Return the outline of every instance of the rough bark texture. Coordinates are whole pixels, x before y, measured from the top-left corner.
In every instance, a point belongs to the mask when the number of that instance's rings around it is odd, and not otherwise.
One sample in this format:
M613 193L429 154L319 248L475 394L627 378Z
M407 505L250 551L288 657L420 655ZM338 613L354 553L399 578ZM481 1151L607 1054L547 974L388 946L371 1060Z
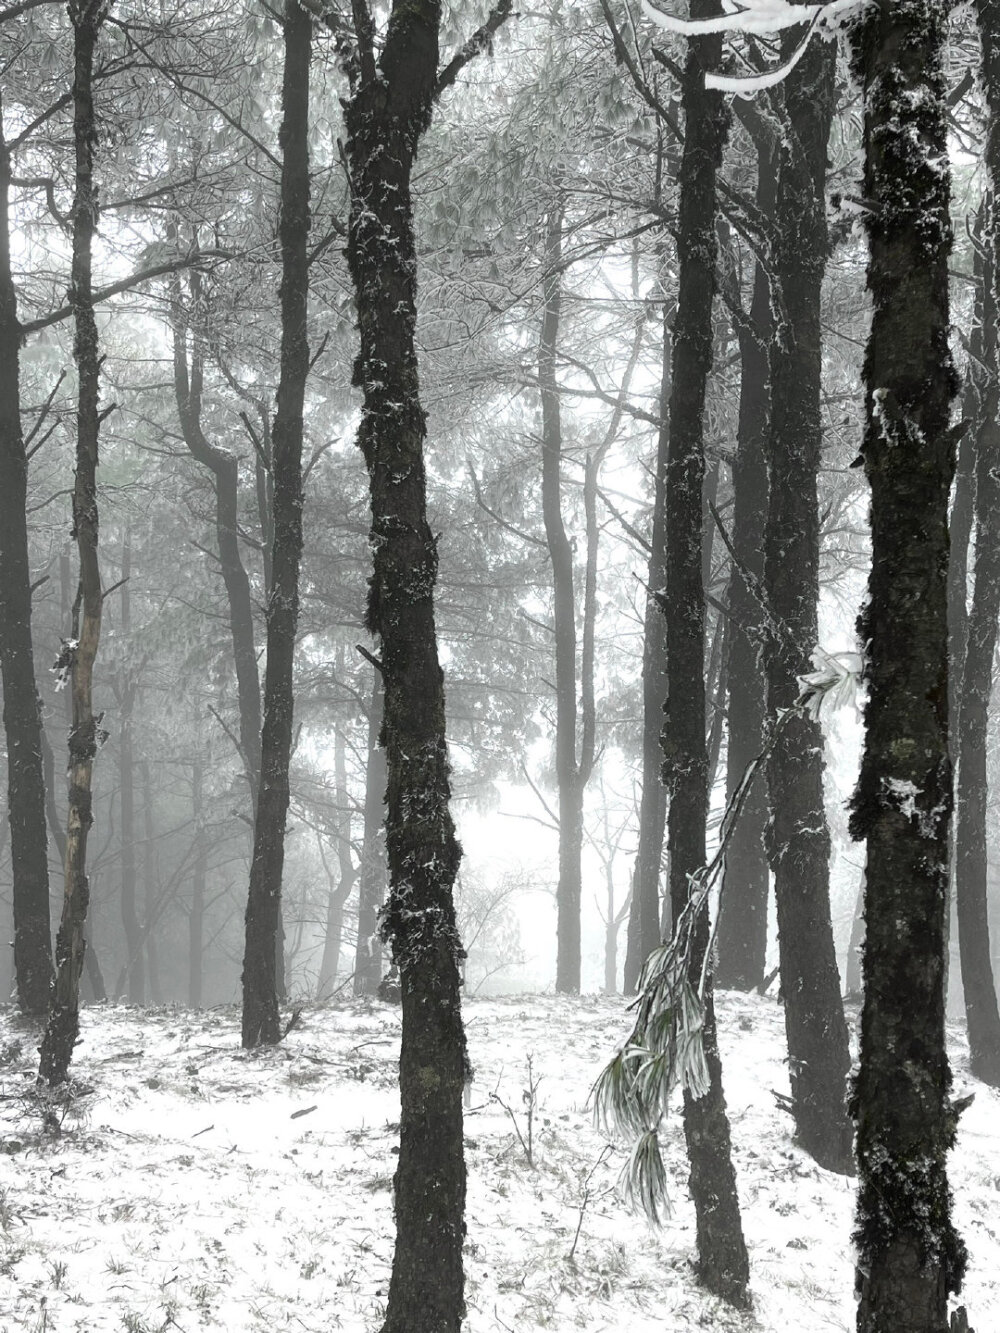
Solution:
M36 687L31 632L31 593L26 511L27 487L27 458L21 422L19 371L20 330L11 267L9 207L11 164L4 136L0 106L0 671L2 675L8 774L8 804L13 880L14 962L18 1003L23 1013L38 1017L46 1013L52 974L49 896L40 706Z
M354 995L375 995L382 977L382 952L377 920L385 897L387 874L384 828L386 781L385 752L380 741L384 708L384 693L380 674L376 671L368 720L368 733L364 828L359 882L358 933L355 958Z
M769 283L765 266L757 261L749 321L737 329L741 360L741 383L736 456L733 463L733 546L736 556L729 583L729 619L727 801L732 799L750 764L763 750L766 708L762 656L764 640L763 613L758 596L763 578L763 538L767 512L767 475L766 446L770 407L767 352L772 333ZM720 906L715 979L718 986L747 991L762 985L765 973L769 872L765 846L768 806L764 774L757 774L734 829L726 856ZM760 145L756 205L764 216L773 216L776 184L776 165L774 151Z
M643 720L642 743L642 775L637 856L635 861L624 970L624 991L628 996L636 992L644 960L661 941L660 916L660 892L666 812L666 790L660 778L662 755L660 744L664 703L667 694L665 621L661 604L664 592L666 547L666 471L668 458L672 305L663 302L663 345L660 397L660 424L657 436L651 542L647 573L647 593L644 623L642 676Z
M539 386L542 414L542 500L545 535L552 571L556 707L555 751L559 826L559 872L556 894L557 916L556 991L579 994L581 975L581 917L584 790L593 764L593 728L584 712L584 731L578 759L577 648L573 550L563 523L561 472L563 441L556 369L561 308L563 204L559 202L547 215L545 245L544 307L538 357Z
M766 639L767 705L772 718L792 705L799 692L798 677L808 672L816 643L819 584L819 519L817 486L822 444L821 389L822 374L821 293L828 247L825 198L826 155L832 111L836 48L815 40L782 85L786 125L779 149L774 244L777 320L770 355L771 403L768 518L765 536L765 585L770 609L781 631ZM829 877L830 839L824 807L822 730L816 720L800 715L784 727L767 763L770 818L768 851L774 877L793 1118L798 1142L823 1167L845 1173L853 1172L852 1131L845 1104L850 1058L830 914Z
M460 1003L460 945L452 892L461 854L449 808L450 784L445 729L444 683L437 650L433 597L438 562L437 541L428 524L423 448L427 422L420 400L415 338L417 269L410 179L420 138L430 122L438 79L438 33L442 13L437 0L395 0L380 53L376 54L370 14L362 2L355 5L358 52L345 113L351 196L347 257L356 296L360 341L354 379L364 393L359 439L370 480L373 566L368 609L368 628L379 637L385 695L383 733L387 770L386 830L390 883L382 930L400 974L402 1007L400 1152L395 1177L396 1240L384 1333L459 1333L464 1307L462 1252L466 1180L462 1135L462 1094L467 1059Z
M690 878L705 865L709 783L705 725L703 544L704 420L705 391L713 353L712 317L716 258L716 178L728 129L728 115L720 95L703 88L703 70L717 65L722 40L712 37L692 41L683 90L685 140L681 168L678 236L679 278L672 365L667 480L665 613L668 673L668 700L663 734L664 778L669 793L668 832L671 901L675 921L688 901ZM737 1305L747 1305L748 1261L742 1230L722 1084L710 977L705 992L704 1048L710 1075L710 1089L700 1100L684 1095L684 1126L690 1164L690 1185L696 1213L699 1276L707 1289ZM693 981L697 986L708 938L708 905L701 914L690 964ZM692 17L705 17L719 11L712 0L692 4Z
M294 0L286 0L283 26L285 52L280 139L282 159L279 237L282 258L280 370L272 440L273 514L272 578L266 605L267 642L261 746L261 779L254 824L254 844L247 905L243 984L242 1043L245 1048L277 1043L281 1038L277 952L281 947L281 895L293 725L293 670L299 603L299 574L302 546L302 481L303 405L310 360L307 335L309 202L310 196L308 137L312 17Z
M92 88L95 50L106 11L103 0L86 0L68 5L74 33L74 72L73 85L75 176L71 275L69 293L75 324L74 350L78 374L76 468L73 495L73 522L79 562L79 582L72 637L63 654L63 669L69 671L72 696L72 724L69 736L69 803L63 904L56 946L56 970L46 1029L40 1049L39 1079L53 1085L66 1081L79 1027L79 986L85 950L84 931L89 900L89 883L86 871L87 840L92 821L92 776L100 726L92 711L92 680L100 635L103 597L98 557L98 506L96 477L100 423L99 402L100 351L92 295L92 246L98 218L98 199L93 167L96 126Z
M934 0L878 0L855 25L854 66L864 90L865 195L873 321L864 369L868 415L862 455L871 490L872 558L868 605L859 623L869 679L865 748L851 822L853 836L867 839L866 928L860 1063L853 1096L859 1180L857 1238L858 1333L946 1333L948 1292L958 1289L965 1264L965 1250L953 1227L945 1158L956 1134L944 1029L944 928L952 790L948 740L947 586L949 493L954 469L955 439L948 420L956 383L948 348L948 258L951 247L943 61L945 9Z

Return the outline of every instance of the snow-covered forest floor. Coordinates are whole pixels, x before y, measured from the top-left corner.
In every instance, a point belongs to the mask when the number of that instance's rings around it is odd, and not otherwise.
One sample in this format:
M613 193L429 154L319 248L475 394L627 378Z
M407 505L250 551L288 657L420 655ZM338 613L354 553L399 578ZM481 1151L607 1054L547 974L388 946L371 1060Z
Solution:
M353 1003L308 1009L280 1047L250 1056L239 1050L239 1014L111 1007L85 1010L73 1091L58 1134L44 1133L33 1089L36 1037L7 1011L0 1021L0 1331L126 1333L377 1330L389 1273L393 1236L391 1192L398 1100L395 1084L400 1014L392 1006ZM614 1189L626 1152L597 1133L586 1105L591 1083L628 1028L622 1000L521 997L468 1001L465 1011L475 1076L466 1123L469 1188L466 1263L469 1333L535 1329L673 1333L703 1327L805 1333L852 1329L852 1183L821 1170L791 1144L789 1119L776 1108L771 1089L786 1090L781 1007L771 998L721 995L719 1007L726 1087L753 1278L754 1314L740 1317L700 1291L691 1272L694 1236L679 1115L668 1134L674 1212L658 1233L627 1210ZM975 1087L975 1102L962 1118L952 1169L957 1219L972 1255L964 1300L977 1333L1000 1329L1000 1097L970 1079L960 1033L951 1030L957 1095ZM531 1166L511 1120L527 1138L528 1057L538 1086L533 1111Z

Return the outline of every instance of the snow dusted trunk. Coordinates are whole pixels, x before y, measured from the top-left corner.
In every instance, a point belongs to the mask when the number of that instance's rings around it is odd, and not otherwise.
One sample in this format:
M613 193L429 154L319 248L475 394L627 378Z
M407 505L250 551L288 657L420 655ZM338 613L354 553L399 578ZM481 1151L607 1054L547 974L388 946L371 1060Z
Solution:
M655 464L652 532L647 574L647 593L644 623L642 675L643 717L642 750L642 786L640 802L638 844L635 864L624 970L624 991L628 996L636 992L644 960L660 942L660 891L666 811L666 792L660 773L662 758L660 735L663 723L663 705L667 695L665 621L661 604L665 580L666 536L666 475L669 437L668 418L670 395L671 331L674 312L672 304L664 300L663 319L663 344L660 395L660 417Z
M72 504L79 565L79 585L73 612L72 642L63 653L63 668L69 672L73 718L69 735L69 792L63 904L56 946L56 970L46 1028L40 1050L39 1080L53 1086L66 1081L79 1027L79 987L85 949L84 931L89 900L89 884L86 868L88 834L92 824L92 773L98 742L98 723L92 708L93 672L100 638L103 596L98 558L98 503L96 479L100 423L99 376L101 361L92 293L92 246L98 218L97 189L93 174L94 147L97 134L92 88L95 51L106 12L103 0L85 0L68 5L74 36L73 119L75 155L72 254L69 296L75 323L74 349L78 375L76 467Z
M439 551L427 517L424 447L427 420L420 400L416 343L417 261L411 190L413 163L448 71L438 75L440 5L437 0L395 0L382 43L376 47L373 17L363 0L354 4L356 49L347 60L352 92L344 105L351 190L347 258L355 293L360 339L354 377L364 394L358 440L369 474L373 563L367 617L368 627L380 643L384 696L383 739L387 770L386 839L390 883L381 929L399 969L402 1007L399 1158L394 1180L396 1240L383 1333L459 1333L464 1311L463 1245L466 1184L461 1106L467 1059L460 1000L461 946L452 891L461 855L450 810L450 776L445 730L444 682L437 649L434 602Z
M4 136L0 106L0 675L3 687L3 717L6 740L8 777L8 811L13 880L14 964L18 1003L23 1013L40 1018L47 1010L52 972L41 709L36 686L31 633L31 592L26 509L28 465L21 419L19 369L20 329L11 267L9 205L11 162Z
M948 420L957 384L949 353L948 259L952 245L943 62L946 10L937 0L876 0L855 23L854 68L864 91L865 195L873 317L864 369L868 419L861 453L871 489L872 561L868 603L859 621L869 684L864 755L851 818L852 834L867 841L866 926L860 1065L852 1097L858 1166L857 1247L858 1333L946 1333L948 1293L959 1288L965 1264L965 1248L953 1227L946 1161L957 1128L944 1035L944 941L952 787L948 740L947 521L956 442Z
M683 85L685 140L681 166L678 230L679 282L673 344L666 493L665 606L669 695L663 736L664 776L669 793L668 834L671 903L675 922L688 901L690 878L705 865L709 783L705 722L705 607L703 577L704 412L706 385L712 362L716 254L716 180L730 120L721 95L704 89L703 71L717 66L722 40L715 36L692 40ZM705 989L704 1050L710 1077L710 1089L698 1100L685 1090L683 1115L690 1167L690 1185L696 1213L699 1277L709 1290L736 1305L747 1305L749 1271L731 1154L730 1133L723 1094L711 978ZM690 965L692 984L697 988L709 934L707 904L699 918ZM694 0L691 17L706 17L719 12L714 0Z
M789 127L778 146L778 183L775 207L774 253L776 324L770 346L771 418L768 456L769 502L764 544L765 588L776 629L765 639L768 709L772 719L793 704L799 692L798 677L808 672L816 643L819 587L819 518L817 486L822 446L821 388L822 384L821 292L828 248L825 197L827 146L832 115L836 47L817 39L780 86ZM853 1172L852 1130L845 1106L850 1059L830 913L829 874L830 842L823 792L824 742L818 721L801 715L784 727L766 765L771 817L767 847L775 884L781 977L789 1055L790 1105L798 1142L822 1167L844 1173ZM797 32L785 40L789 53L802 38Z
M763 576L763 539L767 510L767 465L765 452L770 408L767 355L772 326L769 283L765 266L758 261L755 272L749 324L741 323L737 331L741 360L741 375L737 451L732 470L733 494L733 546L737 557L729 580L729 616L727 800L732 800L748 766L762 752L765 723L765 697L761 656L764 638L763 613L758 595ZM715 980L718 986L748 991L762 985L765 973L769 873L764 841L768 812L764 774L757 774L733 832L726 857L721 897ZM776 182L775 151L760 143L756 203L763 216L773 217Z
M281 900L294 704L293 670L299 603L299 571L302 547L302 485L303 403L310 361L307 334L310 208L308 133L312 17L295 0L286 0L283 23L285 56L282 95L283 116L280 137L282 160L279 235L282 257L280 370L273 433L273 541L266 613L267 643L261 747L261 778L254 825L254 843L247 904L243 984L242 1043L245 1049L280 1041L279 997L283 994Z

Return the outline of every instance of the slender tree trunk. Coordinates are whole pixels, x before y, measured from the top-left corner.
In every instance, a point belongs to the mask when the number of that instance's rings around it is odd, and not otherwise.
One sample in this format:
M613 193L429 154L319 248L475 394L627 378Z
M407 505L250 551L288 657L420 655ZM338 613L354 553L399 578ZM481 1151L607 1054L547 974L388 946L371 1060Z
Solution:
M546 220L544 306L538 357L539 386L542 415L542 500L545 534L552 570L556 708L555 750L559 830L559 870L556 894L557 914L557 946L556 991L579 994L581 975L581 917L584 769L577 759L577 648L573 553L563 522L561 473L562 447L561 410L556 378L556 367L561 310L563 201L551 208Z
M351 203L347 256L357 304L360 342L354 377L364 394L359 440L369 474L374 557L367 625L380 641L385 696L383 730L387 770L386 830L390 888L382 926L401 981L400 1148L395 1180L396 1243L383 1333L458 1333L464 1311L462 1251L466 1181L462 1135L462 1092L467 1066L459 987L462 950L455 918L453 887L461 856L449 808L450 784L445 729L444 681L438 657L433 599L438 563L437 541L428 524L423 449L427 423L420 399L415 335L417 266L410 179L417 147L432 115L438 81L439 4L434 0L395 0L377 56L371 15L363 3L356 4L358 55L345 112Z
M283 151L279 232L282 256L281 307L281 362L273 436L273 522L272 581L267 600L267 649L261 753L261 781L254 828L254 844L246 917L246 946L244 959L242 1040L245 1049L281 1040L276 952L280 947L280 909L293 719L293 666L299 602L298 582L302 545L302 479L303 403L310 358L307 338L309 199L309 76L312 18L295 0L286 0L284 23L285 57L280 140Z
M973 594L969 616L957 741L958 776L955 839L955 887L959 948L972 1073L995 1087L1000 1085L1000 1024L991 958L988 897L987 799L989 787L987 770L988 722L1000 605L1000 385L998 375L995 282L992 254L983 274L986 289L983 360L988 369L981 397L975 452L975 548ZM998 247L995 202L987 226L987 243L994 256ZM1000 48L992 56L1000 67ZM1000 105L1000 82L995 95Z
M763 580L763 540L767 511L767 441L770 407L767 349L772 335L770 288L765 264L756 262L749 323L737 328L741 359L741 385L737 433L737 450L732 469L733 501L732 541L737 560L730 574L728 605L730 619L728 695L727 801L731 801L749 765L763 750L766 711L762 653L764 638L763 614L752 580L760 590ZM718 954L715 976L717 986L746 991L762 986L765 974L769 872L765 844L768 815L767 791L763 774L757 774L732 835L725 862L717 940ZM756 204L763 216L773 217L776 186L776 164L774 152L760 145Z
M990 949L986 814L988 787L987 770L987 731L1000 603L1000 359L996 321L1000 302L1000 8L989 0L980 0L977 9L983 50L982 77L988 108L986 155L992 195L987 210L983 288L983 361L986 367L976 442L975 483L975 573L961 691L958 755L956 850L956 899L960 958L973 1074L995 1087L1000 1086L1000 1022Z
M663 737L664 775L669 790L668 833L671 902L675 922L687 903L691 877L705 866L709 790L705 723L703 546L704 418L706 385L712 362L716 255L716 178L730 121L721 95L703 88L704 70L717 66L721 51L721 37L692 39L683 88L685 140L681 166L678 229L679 281L672 364L667 477L665 612L668 674L668 699ZM710 976L705 991L704 1049L710 1076L710 1090L698 1100L685 1090L683 1112L697 1225L699 1277L710 1291L737 1305L747 1305L749 1272L731 1154L730 1133L723 1092ZM698 985L709 933L707 904L699 918L690 966L693 983ZM692 18L709 17L720 12L713 0L693 0Z
M73 635L60 660L70 675L73 717L69 738L69 803L63 908L56 946L56 971L45 1034L40 1049L39 1079L52 1086L66 1081L79 1027L79 985L85 949L84 931L89 897L86 857L88 836L92 821L92 770L99 742L97 721L92 708L93 673L100 635L103 596L98 558L98 507L96 477L100 423L99 400L100 351L92 295L92 246L98 218L97 189L92 175L96 127L92 90L95 49L106 12L103 0L70 0L69 13L74 33L74 71L73 86L75 165L72 259L69 295L75 319L75 353L78 375L78 404L73 519L79 562L79 588L74 609Z
M140 922L137 903L135 804L135 768L132 732L132 724L137 684L127 665L123 665L118 695L120 711L120 734L121 892L121 909L126 945L125 983L130 1004L141 1005L145 999L144 954L145 933ZM131 628L129 579L131 575L131 537L127 533L123 550L121 599L122 633L126 646L130 643Z
M381 673L375 671L368 723L364 829L359 884L358 929L354 977L355 996L376 994L382 976L382 955L378 924L378 916L384 899L387 880L386 850L384 832L386 785L387 780L385 754L381 739L384 704L384 695Z
M153 791L149 760L142 760L141 765L143 796L144 842L143 851L143 873L144 883L143 908L146 925L143 934L146 956L146 974L150 1003L161 1006L164 1002L159 963L156 928L160 913L157 900L159 884L157 872Z
M862 958L865 932L864 927L864 908L865 880L863 874L855 902L849 941L845 973L845 990L847 998L856 1000L862 998Z
M873 318L865 365L868 420L861 454L871 489L872 561L868 602L859 624L869 679L865 748L850 826L854 837L867 839L866 931L860 1065L851 1106L857 1122L858 1198L858 1333L946 1333L948 1292L958 1290L965 1265L965 1248L952 1226L946 1159L956 1131L944 1032L944 930L952 791L948 738L947 582L949 493L954 469L955 437L948 420L957 382L949 355L948 259L951 248L943 60L947 11L934 0L876 0L857 21L853 32L855 72L864 89L865 196Z
M183 438L192 457L212 472L215 497L215 528L220 567L226 594L237 687L241 757L250 793L251 813L256 811L260 778L261 716L260 683L256 652L252 598L249 580L239 548L239 477L237 456L210 444L202 429L203 356L202 339L195 328L189 364L187 345L187 326L182 309L179 278L174 281L171 305L174 387ZM196 302L200 294L200 278L192 273L192 295Z
M28 465L21 421L19 374L20 330L11 267L9 205L11 165L3 129L0 103L0 676L3 686L3 710L8 766L8 814L11 842L14 937L14 963L18 1003L23 1013L40 1018L47 1011L52 968L45 804L41 742L41 710L35 679L31 631L31 592L26 510Z
M321 999L331 994L335 988L341 950L344 908L358 877L351 854L351 812L347 787L345 741L342 729L336 728L334 742L334 759L336 816L335 833L339 874L336 887L330 882L328 892L326 927L323 952L317 986L317 998Z
M201 1009L203 998L204 922L207 863L207 848L204 829L204 816L203 765L201 760L195 760L192 767L192 812L195 825L196 847L192 872L192 900L189 918L189 969L188 1002L190 1009Z
M770 358L771 404L768 519L765 535L765 582L770 609L780 629L766 639L768 706L772 717L794 704L817 642L819 578L819 518L817 486L822 444L821 390L822 384L821 291L828 247L825 198L826 153L831 119L836 50L831 44L815 40L782 85L788 128L779 147L774 244L778 317ZM800 715L783 728L766 766L771 810L769 852L774 879L793 1118L798 1142L823 1167L844 1173L853 1172L852 1131L845 1105L850 1058L830 912L829 877L830 840L823 793L824 742L818 721Z

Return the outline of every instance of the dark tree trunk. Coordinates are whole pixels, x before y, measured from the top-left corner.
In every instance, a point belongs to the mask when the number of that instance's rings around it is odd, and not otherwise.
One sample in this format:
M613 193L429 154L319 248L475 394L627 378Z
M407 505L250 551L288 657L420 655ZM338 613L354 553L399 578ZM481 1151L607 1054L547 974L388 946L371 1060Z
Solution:
M948 1296L959 1287L965 1263L965 1249L952 1224L946 1160L956 1129L944 1032L944 932L952 790L948 740L947 519L956 441L948 420L957 382L949 354L948 260L951 244L943 63L946 10L934 0L877 0L854 25L854 67L864 90L865 196L873 318L864 370L868 416L862 455L871 490L872 558L868 603L858 625L869 677L865 748L851 822L853 836L867 839L866 931L860 1063L851 1106L857 1122L858 1191L858 1333L946 1333Z
M668 418L670 395L671 327L674 310L665 299L663 309L663 342L660 399L660 422L654 471L654 492L651 543L647 574L647 592L644 622L642 674L642 774L638 838L624 968L624 991L627 996L636 992L644 959L660 944L660 891L666 811L666 790L659 775L662 759L660 740L667 689L666 672L666 628L661 604L665 583L666 521L666 474L669 438Z
M664 778L669 791L668 834L671 903L675 922L688 901L690 878L705 866L709 790L705 723L703 546L704 418L706 385L712 362L716 255L716 178L730 121L721 95L703 88L703 70L716 67L721 53L720 37L693 39L683 85L685 140L681 166L678 229L679 281L672 364L667 477L665 609L669 697L663 734ZM748 1304L748 1258L743 1237L722 1083L710 976L705 991L704 1049L710 1076L710 1089L699 1100L684 1092L684 1123L697 1225L699 1278L710 1291L739 1306ZM697 987L709 935L707 903L699 918L689 971ZM719 12L714 0L694 0L692 18L708 17Z
M415 154L449 70L437 76L440 6L437 0L394 0L380 52L376 55L372 16L362 0L355 4L358 49L345 113L351 196L347 257L355 292L360 336L354 379L364 392L359 441L369 473L373 556L367 626L379 638L385 695L383 733L387 770L386 834L390 884L382 931L401 976L400 1148L395 1180L396 1243L383 1333L458 1333L464 1310L462 1253L466 1180L462 1134L462 1090L468 1064L460 1003L460 946L452 889L461 856L451 816L443 676L438 658L433 599L439 553L426 511L425 414L420 401L415 333L417 264L410 181Z
M359 883L358 932L355 960L354 991L355 996L376 994L382 976L382 954L377 920L385 896L387 873L384 829L386 781L385 751L381 743L384 697L381 674L376 670L368 719L368 728L364 828Z
M309 199L309 77L312 19L296 0L286 0L284 23L285 54L280 141L283 150L279 234L282 255L281 304L281 361L273 435L273 520L272 581L266 601L267 643L261 747L261 780L254 827L254 843L246 917L246 944L244 960L242 1041L245 1048L277 1043L281 1037L276 953L281 947L281 894L293 719L293 668L299 601L298 583L302 544L302 481L303 403L310 358L307 338Z
M728 695L727 801L731 801L749 765L763 750L766 711L762 655L764 639L763 612L758 598L763 578L763 542L768 496L766 446L770 407L767 350L772 334L770 287L765 266L758 260L755 269L749 324L741 323L737 330L741 359L741 383L736 456L732 467L733 499L732 543L737 558L730 575L728 605L730 620ZM731 838L726 856L720 904L715 981L718 986L748 991L761 986L765 975L769 873L765 844L768 809L764 774L756 775ZM760 145L756 204L764 216L773 216L776 184L776 163L773 151ZM756 580L758 597L750 580Z
M577 761L577 647L573 552L563 521L561 471L563 443L556 369L561 308L563 207L561 200L546 216L544 306L538 357L538 369L542 419L542 500L545 534L552 570L556 711L555 749L559 832L559 872L556 892L557 932L556 992L579 994L581 977L581 920L583 813L584 792L593 762L593 735L588 753L586 736Z
M192 767L192 811L195 828L196 845L192 873L192 899L189 917L189 969L188 1004L193 1009L201 1008L203 1001L203 970L205 899L207 863L207 849L204 827L203 763L199 760L195 760Z
M779 146L774 246L778 317L770 355L771 404L768 519L765 535L765 583L770 609L781 631L766 638L767 702L772 717L793 705L800 691L798 678L809 671L816 642L819 583L819 519L817 485L822 445L821 386L822 377L821 294L828 247L825 198L826 153L831 119L836 51L830 43L815 40L782 85L788 127ZM852 1135L846 1104L850 1056L830 914L829 877L830 840L823 795L824 741L818 721L798 715L784 727L766 765L771 815L768 850L774 877L793 1118L798 1142L822 1167L844 1173L853 1172Z
M100 351L92 295L92 246L98 218L97 188L92 174L96 127L92 88L95 50L106 11L103 0L70 0L69 13L74 33L74 75L73 82L75 177L71 276L69 294L75 321L74 349L78 375L78 400L73 520L79 563L79 586L74 610L72 638L62 654L63 669L69 670L72 695L72 724L69 736L69 802L63 907L56 945L56 975L51 995L47 1025L40 1049L39 1079L52 1086L66 1081L79 1027L79 986L85 950L84 932L89 898L89 883L86 871L87 840L92 821L92 771L98 744L98 723L92 708L92 681L100 634L103 596L98 558L98 506L96 477L100 423L99 400Z
M52 973L45 803L41 742L41 712L35 679L31 632L31 592L26 510L27 490L27 458L21 422L19 387L20 330L11 267L9 207L11 165L4 135L0 105L0 672L2 676L8 772L8 815L11 842L14 936L14 962L18 1004L24 1013L40 1018L47 1010Z
M334 741L335 803L336 807L335 832L338 866L338 883L329 883L324 946L317 985L317 998L321 999L333 993L336 984L342 941L344 908L358 877L351 853L351 811L347 786L345 740L342 730L337 727Z

